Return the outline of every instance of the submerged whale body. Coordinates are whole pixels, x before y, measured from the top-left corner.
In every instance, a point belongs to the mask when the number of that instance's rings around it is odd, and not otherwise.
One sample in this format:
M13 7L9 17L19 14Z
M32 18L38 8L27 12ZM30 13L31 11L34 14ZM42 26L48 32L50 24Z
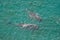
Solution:
M34 13L30 13L29 15L30 17L35 19L39 21L40 23L41 19L42 18L38 17L40 16Z
M33 12L28 10L27 8L26 10L28 13L30 18L32 18L38 20L39 22L42 21L41 17L36 13Z

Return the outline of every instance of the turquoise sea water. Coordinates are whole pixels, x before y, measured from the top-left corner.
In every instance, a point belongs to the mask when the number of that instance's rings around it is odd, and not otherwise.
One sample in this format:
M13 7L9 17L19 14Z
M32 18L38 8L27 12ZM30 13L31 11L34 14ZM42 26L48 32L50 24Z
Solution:
M60 40L60 0L0 0L0 40ZM39 25L39 29L34 31L33 33L32 30L28 30L20 29L21 28L17 26L14 24L19 24L20 23L30 23ZM34 19L33 20L27 16L29 15L25 13L28 13L24 10L29 9L34 12L35 12L40 15L40 16L42 19L41 23L40 21L39 23L38 21ZM10 22L13 24L8 23Z

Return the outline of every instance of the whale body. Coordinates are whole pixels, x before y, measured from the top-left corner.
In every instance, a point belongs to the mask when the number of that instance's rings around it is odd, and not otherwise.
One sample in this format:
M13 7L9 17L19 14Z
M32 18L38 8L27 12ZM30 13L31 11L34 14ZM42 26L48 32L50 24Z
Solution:
M26 9L27 13L27 15L28 13L30 18L38 20L39 22L43 20L41 18L38 14L38 13L33 12L28 10L29 9Z
M32 30L37 30L38 28L39 27L35 24L19 24L20 27L25 29Z

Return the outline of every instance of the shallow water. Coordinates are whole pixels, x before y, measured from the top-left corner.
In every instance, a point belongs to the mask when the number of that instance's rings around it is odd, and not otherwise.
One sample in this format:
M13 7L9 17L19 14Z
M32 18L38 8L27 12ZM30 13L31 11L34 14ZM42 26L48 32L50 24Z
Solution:
M60 0L0 0L0 40L60 40ZM18 26L15 25L21 23L28 23L37 24L39 27L39 29L34 31L34 32L31 30L26 30L22 29ZM31 19L29 16L28 18L28 14L25 13L28 13L24 10L26 10L26 8L31 10L32 11L37 13L41 16L42 20L43 21L39 22L37 20ZM12 23L9 23L10 22Z

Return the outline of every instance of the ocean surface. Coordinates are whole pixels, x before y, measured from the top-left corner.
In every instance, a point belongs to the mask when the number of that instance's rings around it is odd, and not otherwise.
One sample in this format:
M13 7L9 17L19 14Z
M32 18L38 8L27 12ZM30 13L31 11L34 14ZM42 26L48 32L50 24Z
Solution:
M0 0L0 40L60 40L60 0ZM25 29L21 29L20 26L16 26L21 23L32 24L36 24L40 27L39 28L38 30L33 30L35 31ZM31 11L32 11L37 14L41 17L42 21L40 22L34 19L32 19L29 17L27 12L29 12L25 10L28 9Z

